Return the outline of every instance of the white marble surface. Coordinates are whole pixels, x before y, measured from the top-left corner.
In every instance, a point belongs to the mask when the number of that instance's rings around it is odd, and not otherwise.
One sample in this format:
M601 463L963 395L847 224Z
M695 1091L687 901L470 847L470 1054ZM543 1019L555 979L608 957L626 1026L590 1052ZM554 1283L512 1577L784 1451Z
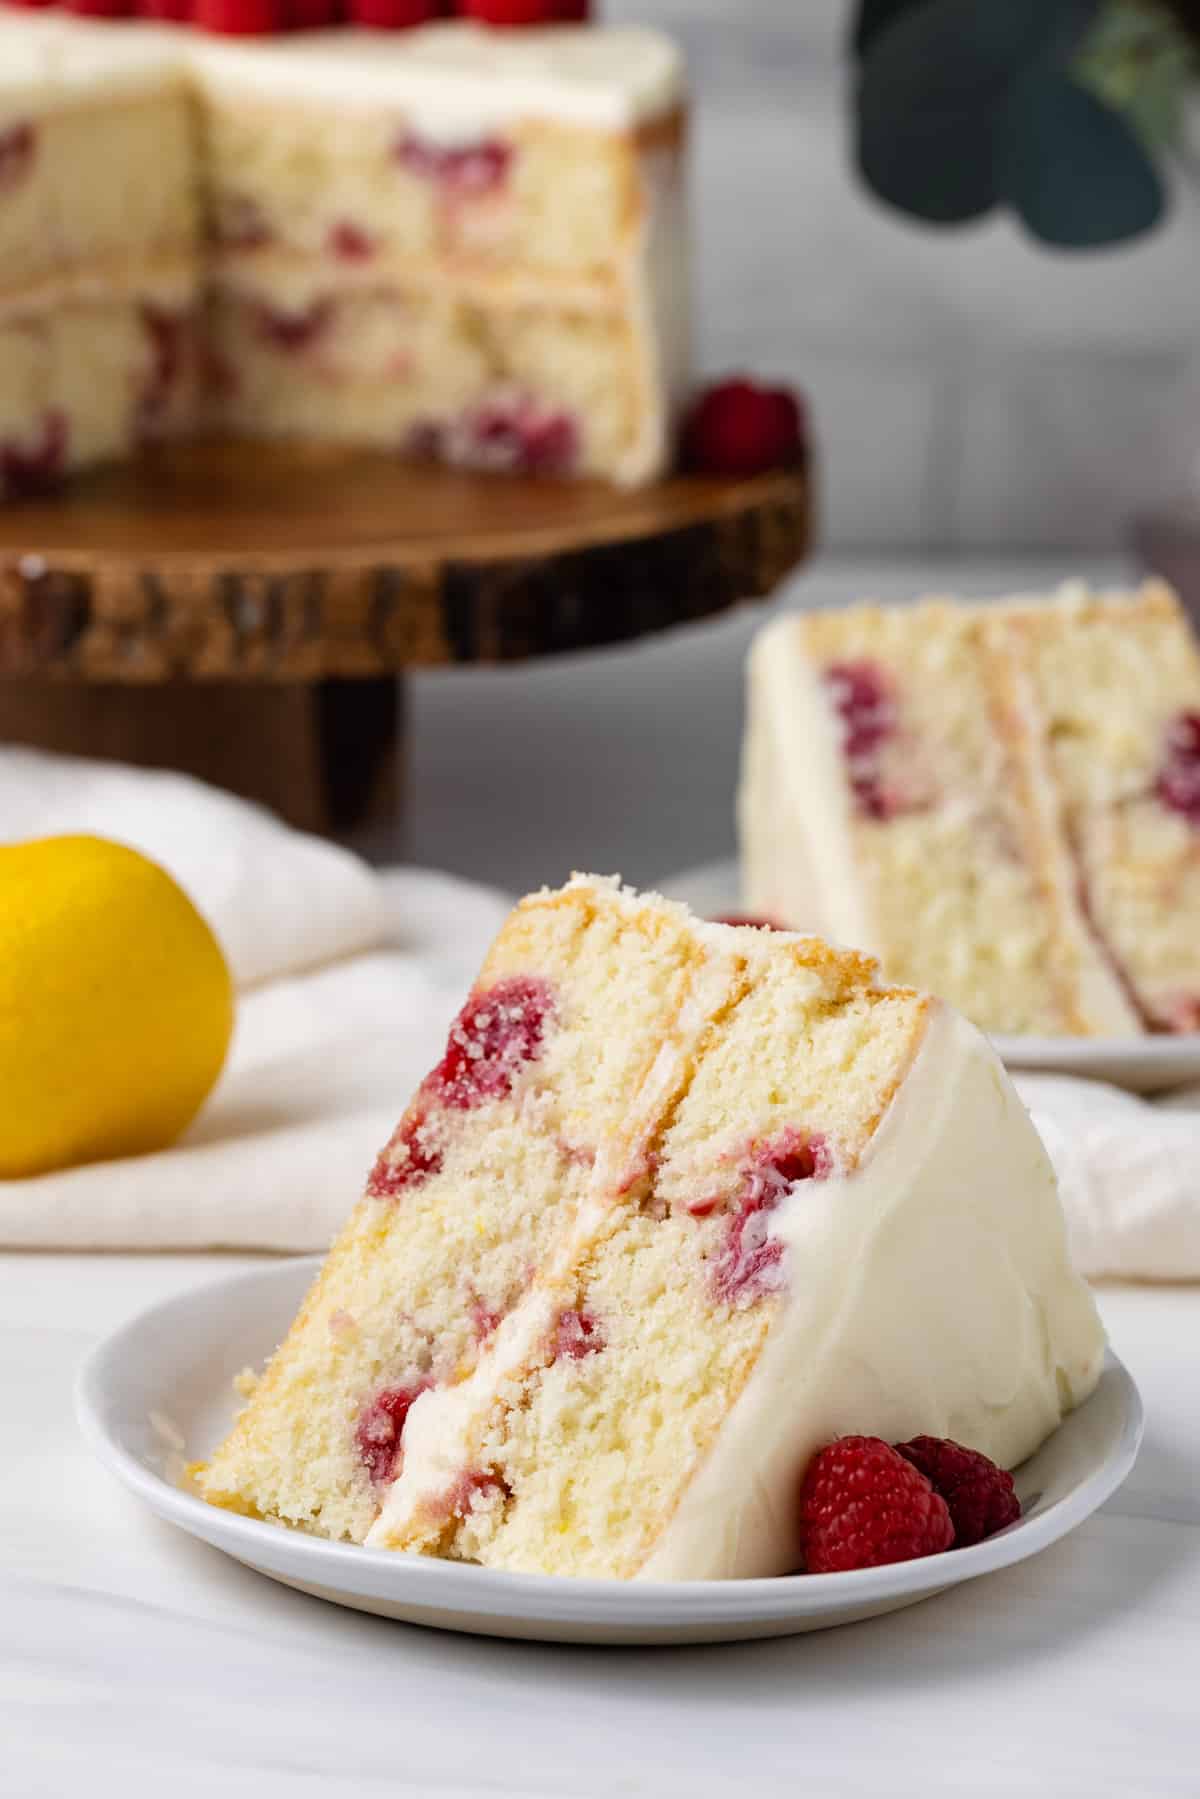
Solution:
M958 1795L1194 1795L1198 1789L1195 1672L1200 1646L1200 1291L1107 1289L1101 1299L1112 1338L1143 1388L1150 1419L1144 1455L1125 1489L1073 1537L1033 1562L881 1621L814 1637L694 1651L588 1651L484 1641L421 1631L352 1614L277 1587L151 1518L87 1455L70 1408L73 1374L86 1347L136 1308L243 1261L233 1258L0 1256L0 1790L16 1799L168 1793L179 1799L414 1793L437 1799L641 1795L943 1793Z

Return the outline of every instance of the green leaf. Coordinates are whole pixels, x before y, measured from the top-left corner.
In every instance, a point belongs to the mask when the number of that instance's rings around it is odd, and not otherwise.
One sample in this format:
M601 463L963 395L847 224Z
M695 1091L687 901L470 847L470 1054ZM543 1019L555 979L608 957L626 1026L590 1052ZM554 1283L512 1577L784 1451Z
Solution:
M927 3L927 0L860 0L852 37L852 46L855 54L861 56L880 33L900 15Z
M856 157L864 180L886 201L933 223L959 223L987 213L999 198L994 169L996 125L1012 91L1032 67L1071 46L1095 9L1095 0L926 0L892 17L869 42L858 83Z
M1032 234L1047 243L1072 249L1112 245L1152 229L1164 215L1165 195L1160 177L1128 122L1065 73L1048 68L1030 73L1012 93L996 136L996 182L999 196L1017 211Z

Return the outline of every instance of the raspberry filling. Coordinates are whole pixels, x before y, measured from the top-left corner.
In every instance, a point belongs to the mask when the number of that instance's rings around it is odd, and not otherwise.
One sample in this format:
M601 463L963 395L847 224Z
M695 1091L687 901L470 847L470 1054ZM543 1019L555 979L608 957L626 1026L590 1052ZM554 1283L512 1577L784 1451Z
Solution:
M577 1361L603 1350L607 1345L598 1321L593 1314L583 1310L568 1310L560 1313L557 1320L553 1342L552 1361L563 1359Z
M12 438L0 441L0 493L9 498L36 497L53 490L61 480L65 469L69 439L69 429L66 417L60 410L52 409L43 414L36 439L30 444Z
M514 155L513 147L498 140L486 140L454 147L440 145L407 131L397 141L393 149L394 159L411 174L436 184L455 198L474 198L496 193L506 185Z
M541 1056L547 1024L554 1012L553 996L546 982L528 977L511 977L470 998L453 1025L444 1057L425 1082L427 1090L449 1108L465 1110L508 1096L519 1069Z
M732 913L717 916L712 922L738 927L748 927L777 932L786 931L787 927L764 915Z
M1200 829L1200 713L1188 711L1178 714L1169 724L1166 735L1164 759L1155 783L1155 792L1162 804L1184 817L1193 828Z
M20 185L30 173L33 163L36 145L36 133L31 123L21 121L0 132L0 196Z
M374 1398L361 1414L356 1427L355 1437L360 1457L373 1483L384 1484L394 1478L405 1425L409 1411L417 1398L430 1388L431 1383L423 1382L410 1386L385 1389Z
M375 252L375 242L367 232L352 222L344 220L336 223L331 227L328 236L329 249L334 256L343 261L368 261Z
M763 1147L745 1173L727 1214L724 1238L709 1267L712 1291L716 1299L738 1309L784 1287L783 1242L770 1232L770 1215L796 1186L809 1180L826 1178L833 1170L833 1156L825 1137L790 1129L774 1142ZM712 1215L721 1202L707 1199L687 1208L698 1219Z
M420 421L411 428L405 445L409 455L437 459L455 466L497 472L561 475L571 472L580 458L580 438L576 421L566 412L549 410L527 395L505 395L489 399L447 422Z
M481 1345L495 1332L504 1315L502 1311L490 1307L478 1294L473 1292L470 1301L469 1313L476 1341Z
M147 305L142 308L142 324L151 345L151 366L139 401L138 426L143 435L154 435L161 426L173 392L182 374L185 357L186 323L180 315Z
M385 1150L381 1153L369 1178L367 1190L369 1197L394 1198L407 1189L419 1185L440 1171L442 1164L442 1153L431 1141L431 1133L426 1113L418 1113L404 1121Z
M842 750L849 766L850 781L859 814L877 821L887 821L903 809L901 801L884 781L880 751L896 736L897 710L886 671L866 660L830 664L823 677L842 726Z
M264 304L258 305L255 311L256 328L262 339L289 353L297 353L306 349L325 332L332 318L334 304L326 299L298 313L286 313Z

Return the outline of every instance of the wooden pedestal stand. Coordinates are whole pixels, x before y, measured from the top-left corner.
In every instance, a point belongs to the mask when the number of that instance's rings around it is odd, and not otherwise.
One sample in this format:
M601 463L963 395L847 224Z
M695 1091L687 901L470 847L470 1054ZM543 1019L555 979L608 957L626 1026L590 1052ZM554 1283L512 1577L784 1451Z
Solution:
M0 508L0 741L182 769L268 804L296 825L339 834L395 808L403 669L440 664L504 661L625 641L765 595L801 560L808 542L809 510L805 476L791 471L740 482L681 477L633 494L589 484L469 476L342 450L210 442L170 448L136 465L84 478L61 497Z

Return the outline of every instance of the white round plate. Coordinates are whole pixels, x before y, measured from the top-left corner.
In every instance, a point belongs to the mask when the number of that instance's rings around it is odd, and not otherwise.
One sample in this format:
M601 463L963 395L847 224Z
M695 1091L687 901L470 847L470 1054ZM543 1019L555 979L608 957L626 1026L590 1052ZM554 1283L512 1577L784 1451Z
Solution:
M1200 1032L1179 1035L1104 1039L1057 1038L995 1035L992 1040L1006 1066L1014 1070L1052 1072L1108 1082L1132 1092L1148 1094L1167 1091L1200 1080ZM702 917L717 917L742 911L738 863L733 860L708 863L682 872L658 884L665 895L685 902Z
M1098 1390L1016 1475L1025 1514L1020 1523L980 1545L914 1562L842 1574L724 1582L668 1583L597 1581L508 1573L334 1543L213 1508L185 1490L184 1461L203 1458L226 1431L236 1406L231 1380L241 1368L260 1364L283 1336L320 1262L311 1257L277 1263L185 1293L144 1312L96 1347L80 1371L76 1398L82 1434L112 1472L159 1515L275 1580L346 1606L413 1623L488 1635L595 1644L695 1643L771 1637L827 1628L891 1611L1036 1554L1088 1517L1124 1480L1135 1460L1142 1432L1142 1409L1135 1385L1121 1363L1110 1355Z

